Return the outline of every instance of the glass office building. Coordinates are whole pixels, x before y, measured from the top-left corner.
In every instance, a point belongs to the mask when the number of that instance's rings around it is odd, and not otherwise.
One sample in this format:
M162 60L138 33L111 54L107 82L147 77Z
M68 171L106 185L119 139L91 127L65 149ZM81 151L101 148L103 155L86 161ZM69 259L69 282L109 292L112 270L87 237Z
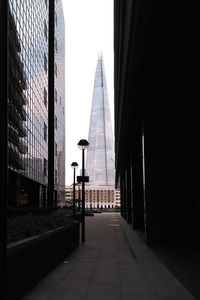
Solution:
M54 74L55 90L54 97L55 113L54 128L55 126L54 161L54 174L55 178L54 181L55 189L57 192L57 198L58 202L65 202L65 38L65 34L64 17L61 0L57 0L55 3L55 42L54 40L55 55Z
M65 97L64 82L65 78L64 69L64 18L62 8L62 4L60 0L55 1L54 17L54 36L49 36L49 1L45 0L25 1L9 0L9 91L8 102L9 124L9 139L8 143L9 155L9 205L20 206L48 206L47 194L48 188L49 143L54 144L54 205L64 197L65 167L65 152L64 109ZM55 48L53 59L54 63L54 84L52 87L54 90L54 109L50 112L49 99L49 91L51 87L49 83L49 44L53 37ZM54 135L51 136L48 131L49 113L54 114Z
M113 133L108 99L106 79L105 75L102 55L99 55L97 63L94 85L93 94L90 123L88 140L90 144L87 150L87 159L86 166L87 172L89 176L90 185L114 185L115 176L114 171L114 152Z

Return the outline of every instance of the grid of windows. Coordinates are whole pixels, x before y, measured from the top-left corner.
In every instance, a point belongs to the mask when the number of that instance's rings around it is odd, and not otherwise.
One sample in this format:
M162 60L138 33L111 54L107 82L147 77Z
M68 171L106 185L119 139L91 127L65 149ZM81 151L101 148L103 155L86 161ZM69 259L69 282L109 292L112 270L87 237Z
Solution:
M20 174L46 186L48 183L48 88L48 54L49 6L48 8L49 1L31 0L22 1L14 0L9 0L9 95L8 99L9 121L8 127L9 133L9 140L8 144L9 152L9 168ZM54 164L54 187L58 192L59 199L64 199L65 179L65 111L64 107L65 101L65 72L64 68L65 64L65 41L64 18L61 0L56 0L55 5L55 63L55 75L54 79L55 87L54 103L60 105L55 105L55 144L54 153L55 157Z
M18 74L21 78L14 77L16 84L13 84L13 94L17 95L16 104L21 102L21 105L18 105L21 112L21 118L18 118L19 122L14 125L14 118L9 130L15 139L18 132L19 142L19 148L13 147L13 151L15 160L19 165L9 165L17 172L42 184L47 184L47 176L45 176L45 162L48 158L48 145L45 140L48 128L43 125L48 123L47 95L48 85L48 79L47 75L48 63L48 43L47 39L48 33L48 1L30 0L23 1L9 0L10 17L9 40L14 40L13 46L9 45L10 53L9 61L10 69L16 70L18 65L19 72L14 71L16 77ZM13 82L13 79L10 75L9 79Z
M54 69L55 89L54 99L55 105L55 142L57 146L55 150L54 167L57 172L57 182L55 182L56 188L59 195L59 199L64 199L64 194L63 192L65 188L65 168L62 166L65 166L65 126L64 128L65 120L64 108L65 102L65 68L64 70L65 62L65 42L64 37L65 33L64 28L64 17L62 8L62 4L60 0L55 1L55 37L54 41L55 41L54 45L55 53L55 71ZM60 99L60 105L57 105L60 98L62 101Z
M100 207L105 208L114 208L119 207L117 200L116 202L115 192L114 188L108 188L108 186L105 186L104 189L99 189L97 186L95 187L91 185L89 186L90 185L86 186L85 196L86 208L93 207L91 208L96 208Z

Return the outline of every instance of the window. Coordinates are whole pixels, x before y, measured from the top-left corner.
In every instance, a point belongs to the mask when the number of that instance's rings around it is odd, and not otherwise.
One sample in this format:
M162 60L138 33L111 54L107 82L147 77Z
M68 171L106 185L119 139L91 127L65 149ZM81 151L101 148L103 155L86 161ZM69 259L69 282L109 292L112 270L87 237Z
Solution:
M57 170L55 170L55 184L57 184Z
M47 58L45 52L44 54L44 68L46 74L47 72Z
M43 173L44 171L44 176L47 176L47 161L44 157L44 164L43 168L44 166Z
M55 49L57 53L57 39L55 39Z
M47 27L46 20L44 20L44 35L47 41Z
M47 105L47 92L45 86L44 88L44 103L46 107Z
M47 141L47 126L45 122L44 123L44 140Z
M57 131L57 117L55 115L55 128Z
M57 143L55 143L55 156L57 156Z
M57 14L55 14L55 26L57 26Z
M57 104L57 91L55 87L54 99L55 97L55 101Z
M54 72L57 79L57 64L55 62L55 68Z

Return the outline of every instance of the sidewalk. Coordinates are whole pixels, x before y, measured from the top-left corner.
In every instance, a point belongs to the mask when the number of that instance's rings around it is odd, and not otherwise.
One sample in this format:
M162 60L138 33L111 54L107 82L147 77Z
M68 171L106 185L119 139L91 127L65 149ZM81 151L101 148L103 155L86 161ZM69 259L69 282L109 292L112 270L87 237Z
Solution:
M86 217L86 243L81 245L77 250L54 270L35 287L23 300L121 300L194 300L194 298L167 269L152 253L146 245L142 242L138 236L125 221L121 217L119 213L103 213L101 214L95 214L94 217Z

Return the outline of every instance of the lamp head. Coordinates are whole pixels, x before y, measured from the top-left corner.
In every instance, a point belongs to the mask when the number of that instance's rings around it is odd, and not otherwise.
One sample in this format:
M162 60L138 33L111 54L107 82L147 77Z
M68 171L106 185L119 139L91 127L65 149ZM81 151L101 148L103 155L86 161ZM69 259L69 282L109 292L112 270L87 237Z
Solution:
M72 162L71 166L74 170L75 169L78 167L78 163L76 162Z
M78 145L78 148L82 150L87 148L89 146L89 142L85 139L81 139L77 145Z

